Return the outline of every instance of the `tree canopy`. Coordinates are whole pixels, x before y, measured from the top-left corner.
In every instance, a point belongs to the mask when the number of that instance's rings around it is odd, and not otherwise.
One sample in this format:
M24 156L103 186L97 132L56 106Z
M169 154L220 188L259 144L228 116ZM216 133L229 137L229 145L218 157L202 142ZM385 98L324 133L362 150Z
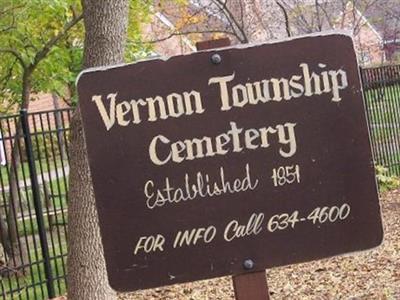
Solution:
M84 27L82 21L82 9L80 0L0 0L0 53L1 57L0 64L0 110L7 111L11 106L26 107L32 94L40 92L51 92L65 98L74 98L74 84L76 76L81 70L83 50ZM150 47L142 43L140 36L141 25L148 20L150 9L150 0L130 0L130 7L128 37L126 56L127 60L134 60L147 54Z

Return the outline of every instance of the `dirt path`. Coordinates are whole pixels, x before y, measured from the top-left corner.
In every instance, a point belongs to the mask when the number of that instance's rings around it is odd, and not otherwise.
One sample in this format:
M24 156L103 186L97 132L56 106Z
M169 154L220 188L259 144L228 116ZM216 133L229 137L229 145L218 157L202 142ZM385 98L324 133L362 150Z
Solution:
M385 236L383 244L379 247L373 250L355 254L285 267L268 270L267 275L272 300L279 299L358 299L366 300L375 299L400 300L400 190L383 195L381 202L385 229ZM224 277L216 279L184 284L120 295L120 299L134 299L138 300L161 299L196 300L233 299L233 292L230 277Z

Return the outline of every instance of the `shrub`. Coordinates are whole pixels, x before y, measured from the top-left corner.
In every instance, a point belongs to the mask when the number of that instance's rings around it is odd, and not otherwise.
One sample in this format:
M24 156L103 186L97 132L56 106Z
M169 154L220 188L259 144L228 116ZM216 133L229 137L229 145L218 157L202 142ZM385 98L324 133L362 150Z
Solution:
M378 165L376 167L376 175L377 181L379 185L380 191L383 192L395 189L400 187L400 178L397 177L390 174L388 168Z

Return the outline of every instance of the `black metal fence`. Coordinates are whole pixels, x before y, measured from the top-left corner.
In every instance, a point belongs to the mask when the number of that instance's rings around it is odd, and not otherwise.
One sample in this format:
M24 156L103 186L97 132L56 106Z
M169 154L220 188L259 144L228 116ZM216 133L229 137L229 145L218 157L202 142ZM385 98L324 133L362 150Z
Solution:
M0 117L0 278L0 296L4 299L34 300L51 298L66 293L66 263L67 249L66 240L68 175L69 171L68 143L70 118L74 109L63 109L61 110L31 113L22 110L19 114ZM365 100L376 164L386 167L390 174L400 176L400 66L361 69L365 93Z
M364 88L364 96L372 141L373 151L376 164L387 168L388 175L400 176L400 65L387 66L374 68L361 69L361 71Z
M67 203L68 176L69 172L68 161L68 146L69 126L72 109L62 109L62 110L31 113L22 110L19 114L0 117L0 243L0 296L4 299L48 299L65 293L66 289L65 277L67 248L66 243Z

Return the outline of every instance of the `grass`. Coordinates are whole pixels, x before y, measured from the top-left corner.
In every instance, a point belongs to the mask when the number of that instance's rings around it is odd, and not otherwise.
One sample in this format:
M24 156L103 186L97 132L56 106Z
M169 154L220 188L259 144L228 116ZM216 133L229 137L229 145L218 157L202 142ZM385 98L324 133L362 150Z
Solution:
M38 225L37 221L35 217L31 218L33 219L19 220L17 223L19 236L28 236L33 235L38 233ZM45 229L48 230L57 226L56 222L59 225L68 223L67 222L67 212L61 213L61 210L57 215L57 217L53 215L54 217L52 218L54 223L50 226L50 219L46 214L44 217L44 221Z
M376 125L400 125L400 118L398 115L400 111L400 85L393 85L382 88L370 89L364 92L366 101L368 108L370 120L371 124Z
M57 158L56 160L50 158L48 163L44 160L35 160L35 167L39 178L42 172L45 173L50 172L56 169L56 168L60 168L64 165L64 166L68 165L68 161L63 161L63 165L61 159ZM28 162L23 162L17 170L17 179L22 180L30 177L29 172L29 167ZM0 178L3 186L5 187L9 185L9 171L6 165L5 166L0 167Z
M19 186L19 195L20 199L17 200L17 205L19 213L19 217L17 222L19 234L22 235L28 234L28 235L37 233L37 223L34 211L34 205L31 186L24 186L23 184ZM46 187L50 197L50 203L48 208L49 212L66 209L67 205L66 195L67 193L67 185L68 177L63 177L64 173L59 171L58 177L46 183ZM69 165L67 161L61 162L60 158L51 161L47 164L43 161L37 161L35 162L39 178L42 171L44 173ZM4 197L2 204L9 199L9 191L8 186L9 182L8 171L6 167L2 167L0 170L0 175L3 183L2 187L5 188L3 192L2 198ZM18 181L22 180L23 177L30 178L27 161L20 165L17 171ZM47 205L44 200L45 198L43 184L40 184L40 189L43 211L46 216L47 209ZM58 222L63 221L60 212L57 217L55 216L52 218ZM46 228L49 228L48 219L45 215ZM32 221L30 221L30 215L33 215Z
M57 222L65 222L68 220L63 220L63 215L61 211L67 209L67 189L63 178L59 178L59 180L54 180L50 182L47 186L50 194L56 195L57 196L50 199L51 203L51 207L48 208L49 213L53 213L56 211L58 211L57 215L53 215L52 219ZM25 208L24 213L24 218L20 218L17 223L18 225L18 231L21 236L35 234L38 232L38 227L37 222L35 216L30 221L29 210ZM44 220L46 229L51 228L49 218L47 214L47 210L46 206L44 202L44 196L43 191L41 194L42 206L44 214ZM33 202L32 193L30 189L28 195L30 211L34 216L34 206ZM64 212L65 218L66 216L66 212Z
M396 95L400 95L400 82L399 84L395 84L382 87L367 89L364 94L365 94L367 102L368 101L374 102L378 99L378 95L389 95L390 98L390 99L395 101L395 98L391 97L390 96L392 94Z
M3 273L3 278L0 278L0 299L8 300L43 299L48 299L43 259L38 233L38 223L34 211L34 205L31 186L19 185L19 192L20 198L17 199L18 215L17 226L23 248L29 249L28 260L24 262L28 265L25 268L26 274L23 276L17 276L13 275L6 277ZM57 226L58 225L50 226L50 219L47 213L43 184L40 184L41 201L44 214L44 223L47 234L48 245L50 254L52 258L50 262L53 275L56 279L53 281L56 294L59 295L65 294L66 290L65 280L62 278L65 274L66 253L67 249L65 234L65 225ZM58 210L57 217L53 216L54 221L58 223L66 222L61 214L61 210L68 208L66 197L68 176L64 177L65 173L61 172L57 174L57 178L51 177L51 181L45 183L50 196L50 203L49 212L54 212ZM42 173L48 173L52 171L69 165L67 161L62 161L58 156L57 160L50 157L48 161L44 159L35 161L36 170L40 179ZM7 167L0 167L0 177L3 190L2 195L4 203L9 200L9 176ZM29 177L29 167L27 162L22 162L16 171L18 182Z
M400 177L400 148L399 151L395 153L389 153L388 155L379 157L378 161L382 162L384 163L377 163L379 164L386 167L388 170L388 174L394 175Z
M374 143L379 149L379 154L376 158L378 164L387 166L390 173L399 176L400 168L397 164L400 163L400 150L398 146L400 143L400 84L373 89L365 90L365 97L368 109L369 122L372 128L371 133Z
M12 300L16 299L20 300L31 299L48 299L47 288L45 282L45 274L41 248L39 242L37 221L35 217L31 219L29 217L22 219L20 218L17 223L21 241L24 245L29 244L30 253L29 254L31 266L27 267L27 272L26 276L22 277L11 276L10 278L2 278L0 288L0 298L6 300ZM45 213L44 218L44 222L47 234L50 256L55 257L66 254L67 248L65 234L65 227L54 225L53 230L50 232L49 218ZM67 207L66 196L66 188L64 178L59 178L48 183L48 192L63 196L52 199L53 208L50 211ZM60 257L51 259L53 277L58 277L54 282L55 291L57 295L65 294L66 290L65 280L59 278L65 275L65 269L66 257L63 258ZM33 202L30 190L27 199L29 199L32 214L33 212ZM58 222L68 221L63 219L61 213L58 213ZM4 296L5 291L12 291L16 291ZM43 211L47 211L46 210L43 204ZM25 216L28 216L26 209Z
M45 274L44 265L41 260L42 254L40 248L35 251L33 249L33 242L31 241L30 249L32 249L29 255L32 264L27 271L27 275L18 277L14 275L9 277L3 277L1 282L0 293L4 300L12 300L16 299L20 300L31 299L48 299L47 289L45 281ZM65 269L66 257L60 257L51 259L51 268L53 276L57 278L53 282L55 291L57 295L63 295L66 291L66 287L65 280L59 278L65 275ZM50 255L53 257L65 254L67 249L65 237L61 244L56 245L55 248L50 248ZM13 293L5 294L5 292L13 290Z

